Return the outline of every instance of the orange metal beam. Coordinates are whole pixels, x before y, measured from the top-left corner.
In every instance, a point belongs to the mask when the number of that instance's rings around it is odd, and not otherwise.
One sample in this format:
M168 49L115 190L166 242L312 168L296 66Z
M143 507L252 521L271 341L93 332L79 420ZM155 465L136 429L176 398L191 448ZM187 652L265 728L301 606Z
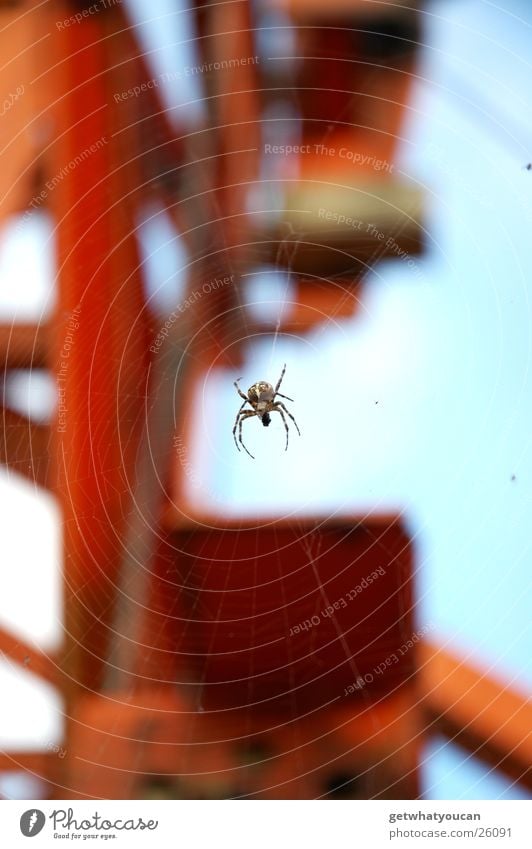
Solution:
M420 646L420 680L426 708L436 727L469 750L528 787L532 787L532 702L502 682L442 648L429 642Z
M366 0L330 0L326 4L319 0L275 0L272 6L288 11L296 16L301 20L331 18L339 17L344 19L348 17L359 19L390 17L397 18L402 14L412 12L416 5L415 0L382 0L370 3Z
M0 10L0 54L2 58L2 73L0 77L0 102L2 108L0 143L0 221L1 225L11 215L21 212L31 202L34 189L36 166L39 149L39 134L36 130L35 119L37 92L40 84L34 85L38 78L38 71L35 63L34 44L40 37L35 22L40 16L33 11L30 19L28 8L21 14L21 6L11 4L8 8L5 4Z
M48 426L34 423L27 418L5 407L0 407L0 462L6 465L12 470L26 477L32 482L46 488L50 487L50 461L49 446L50 430Z
M21 324L0 324L0 367L11 368L37 368L44 367L47 361L48 329L45 325Z
M58 130L51 163L53 173L59 173L84 150L91 154L71 171L51 195L52 208L58 222L59 306L55 335L55 358L64 394L65 418L55 432L58 461L57 489L64 517L66 627L71 643L64 657L73 686L99 687L107 636L106 625L114 600L114 587L121 551L121 526L129 503L117 432L123 432L124 416L135 418L140 399L126 396L120 376L124 369L141 384L142 361L132 356L127 334L135 335L138 309L138 281L129 262L117 273L127 227L128 192L132 186L111 176L120 139L113 136L113 84L109 69L116 61L103 34L104 19L114 16L112 8L55 34L58 61L56 83L61 108L57 115ZM76 309L78 325L66 360L61 354L69 330L65 318ZM65 18L69 7L62 6Z
M0 752L0 771L7 771L12 772L21 770L32 773L37 777L42 779L48 781L44 776L50 772L50 766L57 757L57 754L52 752L27 752Z
M54 661L53 657L46 654L31 646L23 640L17 637L4 629L0 628L0 652L7 656L9 659L14 661L26 670L56 686L58 682L59 670Z

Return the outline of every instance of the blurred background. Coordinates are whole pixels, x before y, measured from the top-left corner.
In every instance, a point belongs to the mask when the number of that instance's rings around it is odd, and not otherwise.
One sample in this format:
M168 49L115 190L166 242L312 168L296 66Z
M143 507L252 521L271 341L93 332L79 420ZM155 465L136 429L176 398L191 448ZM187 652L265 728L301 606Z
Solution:
M526 0L410 2L356 0L228 0L223 3L166 1L80 2L1 3L0 194L0 358L2 362L0 670L0 796L4 798L333 798L520 799L532 796L530 585L531 450L530 301L532 198L532 10ZM301 432L275 414L267 430L253 416L233 433L242 391L261 379L276 384L286 363L281 390Z

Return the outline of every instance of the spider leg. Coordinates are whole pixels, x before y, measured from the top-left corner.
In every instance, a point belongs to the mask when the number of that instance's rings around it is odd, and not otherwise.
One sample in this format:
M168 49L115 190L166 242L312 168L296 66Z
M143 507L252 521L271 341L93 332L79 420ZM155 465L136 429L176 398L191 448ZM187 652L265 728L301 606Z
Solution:
M293 402L295 400L288 396L281 394L283 393L277 392L275 394L280 396L281 397Z
M288 415L293 422L296 428L299 435L301 435L299 428L295 419L291 413L290 413L282 402L276 402L276 407L282 408L287 415ZM281 410L278 411L281 412Z
M286 370L286 363L285 363L280 377L276 385L275 390L274 396L277 394Z
M238 385L238 381L242 378L240 378L236 381L235 380L234 385L237 391L241 398L243 398L246 402L249 400L247 396L242 391L239 387Z
M243 442L242 435L242 422L249 417L255 416L256 414L254 410L248 410L244 411L241 407L237 416L233 430L233 436L238 450L240 451L238 443L239 442L251 458L255 459L253 454L251 454ZM238 426L238 442L236 435L237 425Z
M240 451L240 449L237 442L236 435L236 431L239 420L240 417L244 406L246 402L244 402L241 406L237 414L233 430L233 436L238 450Z
M276 411L279 412L283 421L286 432L286 441L285 450L286 452L288 448L289 436L289 430L287 422L283 412L280 408L276 408Z
M242 433L242 424L245 419L251 416L252 417L256 415L255 411L244 411L240 419L239 426L239 440L241 445L251 458L255 459L251 452L247 448L243 442Z
M243 408L245 405L245 403L243 403L240 408L237 414L232 432L237 449L240 451L236 436L236 432L239 421L242 414Z

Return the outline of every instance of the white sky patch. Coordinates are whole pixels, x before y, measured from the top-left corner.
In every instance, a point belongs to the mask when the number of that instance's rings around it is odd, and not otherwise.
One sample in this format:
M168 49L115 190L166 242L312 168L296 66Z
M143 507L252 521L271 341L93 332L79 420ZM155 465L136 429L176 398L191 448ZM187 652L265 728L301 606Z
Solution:
M265 268L243 277L240 285L243 290L242 301L245 305L252 320L264 322L274 326L277 321L288 319L294 307L293 301L296 293L296 289L288 274L284 274L275 268Z
M186 288L188 255L183 240L180 236L169 213L154 202L144 207L138 223L137 233L143 264L143 278L146 288L146 298L151 310L157 314L163 315L173 311L184 297Z
M27 772L13 770L0 773L0 796L2 799L25 800L23 799L31 800L42 799L46 797L47 789L47 783L41 780L37 777Z
M38 323L49 317L55 303L55 249L53 237L53 226L51 217L44 212L35 212L24 220L22 215L10 218L0 230L0 321L32 321Z
M154 79L158 80L157 91L165 108L169 110L169 118L178 127L198 125L205 113L202 97L201 74L187 72L188 69L197 67L200 63L195 43L192 12L185 0L153 0L148 4L143 0L125 0L129 16L135 25L138 37L145 52L145 59ZM159 79L166 74L170 74L171 78L167 83Z
M61 617L62 613L61 592L61 541L59 509L52 495L36 487L16 474L0 467L0 509L2 516L2 553L0 571L0 625L43 650L52 650L58 647L62 633Z
M52 745L59 745L63 736L63 724L64 714L62 702L57 690L42 680L5 659L0 659L0 692L9 694L9 698L0 698L0 748L15 751L26 751L45 750Z
M34 421L41 423L49 422L53 415L56 407L57 397L56 383L50 373L43 369L15 369L8 372L5 379L5 403L11 408Z
M0 321L32 321L38 323L49 316L55 303L55 258L52 219L44 212L36 212L23 221L23 216L11 217L0 230Z

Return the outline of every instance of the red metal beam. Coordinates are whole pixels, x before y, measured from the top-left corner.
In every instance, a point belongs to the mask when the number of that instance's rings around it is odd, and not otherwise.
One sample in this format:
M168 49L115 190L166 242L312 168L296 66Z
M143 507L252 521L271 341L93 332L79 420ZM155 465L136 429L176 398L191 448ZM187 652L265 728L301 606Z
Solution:
M142 391L144 362L135 341L141 330L139 279L133 243L130 190L135 184L128 180L128 169L115 170L124 157L122 136L116 134L114 92L119 88L111 71L120 52L116 43L112 49L106 24L109 20L117 25L123 20L110 9L55 34L55 42L60 60L56 82L59 101L57 143L53 148L52 172L69 171L50 197L58 227L59 274L59 307L55 335L55 359L66 412L55 431L58 466L57 486L64 517L66 628L71 640L64 659L74 686L100 686L108 635L108 625L115 599L115 586L122 550L123 513L129 509L129 493L124 464L130 454L129 445L124 456L118 435L129 433L143 404ZM76 310L77 326L66 358L62 354L69 324L66 317ZM69 166L84 151L90 151L75 168Z
M57 686L60 673L59 669L54 658L31 646L20 638L1 628L0 629L0 652L29 672L45 680L52 685Z
M11 323L13 324L0 324L0 368L41 368L46 366L48 355L49 333L46 325L39 325Z
M0 771L26 771L45 781L49 781L50 768L59 755L54 752L20 752L15 751L11 752L0 752Z
M50 488L50 428L46 425L36 424L25 417L6 407L0 406L0 463L7 465L9 469L22 475L32 482L46 488Z

